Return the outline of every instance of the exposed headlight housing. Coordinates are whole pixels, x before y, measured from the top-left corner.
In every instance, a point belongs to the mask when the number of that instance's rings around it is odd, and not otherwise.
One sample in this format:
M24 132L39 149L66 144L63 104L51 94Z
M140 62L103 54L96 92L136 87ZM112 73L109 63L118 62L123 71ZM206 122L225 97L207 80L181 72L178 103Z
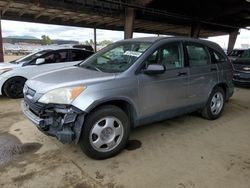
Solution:
M4 73L12 70L12 68L2 68L4 69L0 69L0 75Z
M86 87L82 85L80 86L70 87L60 88L52 90L45 94L40 98L38 102L46 104L52 103L55 104L70 104L74 101L76 97L80 95L86 88Z

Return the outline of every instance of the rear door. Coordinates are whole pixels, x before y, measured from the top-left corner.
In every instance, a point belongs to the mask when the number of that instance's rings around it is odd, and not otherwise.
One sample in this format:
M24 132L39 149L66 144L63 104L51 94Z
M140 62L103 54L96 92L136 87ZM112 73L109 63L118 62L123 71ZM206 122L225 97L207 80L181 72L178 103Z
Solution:
M187 43L184 43L185 58L187 63L189 67L189 77L188 96L189 100L188 101L189 105L204 104L207 100L210 92L213 87L218 81L218 72L217 74L218 69L217 64L212 64L208 49L203 45L198 43L189 42L185 42Z
M186 105L186 100L188 81L188 68L184 67L183 51L180 43L168 43L157 49L154 53L150 55L144 63L144 69L150 64L161 64L165 65L166 69L165 73L161 74L153 75L148 75L142 73L138 75L139 85L139 94L141 102L140 109L140 115L143 117L147 117L151 115L166 111L173 110Z
M221 51L216 49L209 48L210 56L211 56L211 60L212 64L216 64L218 67L218 76L219 82L223 83L227 83L227 84L231 89L233 88L233 84L232 80L233 76L232 65L229 61L225 54Z

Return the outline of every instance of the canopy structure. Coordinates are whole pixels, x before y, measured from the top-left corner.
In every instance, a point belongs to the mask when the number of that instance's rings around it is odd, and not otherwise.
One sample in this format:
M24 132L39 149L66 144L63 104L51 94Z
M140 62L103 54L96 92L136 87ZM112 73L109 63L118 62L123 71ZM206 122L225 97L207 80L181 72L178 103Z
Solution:
M98 29L104 29L125 31L124 37L128 38L132 37L133 32L138 32L171 35L197 37L206 37L230 34L229 51L233 48L238 32L239 28L245 28L250 25L250 0L191 0L187 1L177 0L173 1L151 0L74 0L11 0L7 1L0 0L0 10L2 19L52 24L93 28Z

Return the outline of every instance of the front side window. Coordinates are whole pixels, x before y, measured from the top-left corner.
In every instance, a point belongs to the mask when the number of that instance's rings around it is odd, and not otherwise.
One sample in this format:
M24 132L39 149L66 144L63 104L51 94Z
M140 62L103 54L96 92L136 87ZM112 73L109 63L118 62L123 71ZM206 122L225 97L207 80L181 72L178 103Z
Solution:
M161 62L164 66L165 64L166 69L174 69L183 67L183 64L181 55L180 48L178 44L170 44L162 48L162 57Z
M45 59L45 63L43 64L56 63L67 62L68 58L68 54L67 51L56 51L54 52L44 56L43 58Z
M154 52L154 53L149 56L145 62L146 66L145 64L146 68L149 64L161 64L165 66L167 70L170 69L174 69L181 68L184 66L183 64L180 47L179 44L175 43L171 43L173 44L168 44L161 47Z
M19 64L21 62L29 62L33 60L41 57L45 54L48 53L48 50L44 50L42 51L36 52L23 57L16 60L10 62L10 63Z
M189 64L189 66L192 67L206 65L209 63L209 56L205 48L205 47L202 46L197 44L188 44L187 43L186 48Z
M126 42L115 43L105 48L97 53L86 61L80 64L79 66L85 68L103 72L116 73L123 72L133 65L138 58L151 46L151 43L147 42L128 42L124 41Z

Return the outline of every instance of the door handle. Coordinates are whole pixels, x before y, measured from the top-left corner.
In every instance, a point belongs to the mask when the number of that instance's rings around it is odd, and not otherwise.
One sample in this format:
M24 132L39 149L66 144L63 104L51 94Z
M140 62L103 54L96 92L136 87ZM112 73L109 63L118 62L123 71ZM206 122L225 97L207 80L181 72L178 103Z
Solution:
M179 76L183 76L187 75L187 72L180 72L176 75Z

